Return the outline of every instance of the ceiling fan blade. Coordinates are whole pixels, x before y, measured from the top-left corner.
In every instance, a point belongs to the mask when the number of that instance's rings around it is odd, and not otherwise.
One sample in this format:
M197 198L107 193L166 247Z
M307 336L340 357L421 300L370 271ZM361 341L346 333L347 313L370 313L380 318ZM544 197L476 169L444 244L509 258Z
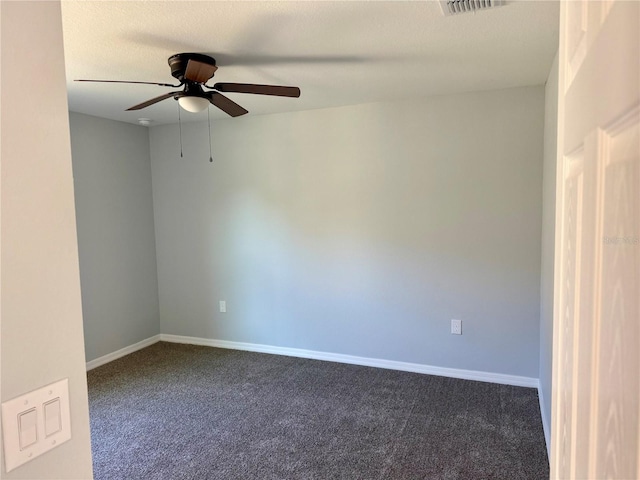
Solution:
M82 82L115 83L138 84L142 84L162 86L171 87L179 87L181 84L176 85L164 83L147 82L137 81L129 81L107 80L97 80L77 79L76 82Z
M198 83L204 83L211 78L212 78L217 68L216 66L205 63L192 59L190 59L187 64L187 67L184 76L185 79Z
M300 89L297 87L285 86L263 85L253 84L231 83L221 82L223 83L217 83L212 87L216 90L223 92L229 92L244 93L290 97L300 97Z
M248 111L228 98L223 95L216 92L210 92L205 94L212 104L231 116L234 117L240 116L248 113Z
M127 111L138 110L142 109L159 102L166 99L174 97L179 97L184 95L184 92L179 91L177 92L171 92L151 99L137 105L131 107L127 109Z

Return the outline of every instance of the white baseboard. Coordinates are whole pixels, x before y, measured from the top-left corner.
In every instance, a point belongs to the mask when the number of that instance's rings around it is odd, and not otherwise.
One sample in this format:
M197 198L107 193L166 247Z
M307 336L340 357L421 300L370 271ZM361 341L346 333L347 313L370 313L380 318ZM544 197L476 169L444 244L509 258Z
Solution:
M161 335L156 335L116 351L93 360L86 363L87 372L88 371L105 364L129 354L146 347L158 342L161 340Z
M544 398L541 386L538 381L538 393L542 423L547 451L549 461L550 459L550 426L544 406L545 405Z
M293 348L220 340L165 334L160 334L160 341L189 344L273 354L351 364L433 375L502 384L535 388L540 386L537 378L518 376L503 374L432 366L428 365L340 354Z

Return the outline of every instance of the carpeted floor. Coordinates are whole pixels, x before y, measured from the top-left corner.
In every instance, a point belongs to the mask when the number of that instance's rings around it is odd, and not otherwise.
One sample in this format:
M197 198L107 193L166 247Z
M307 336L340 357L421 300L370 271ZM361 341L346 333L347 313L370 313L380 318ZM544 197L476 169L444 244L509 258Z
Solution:
M94 472L95 480L263 479L470 479L548 479L549 471L536 389L532 389L272 355L161 342L88 372Z

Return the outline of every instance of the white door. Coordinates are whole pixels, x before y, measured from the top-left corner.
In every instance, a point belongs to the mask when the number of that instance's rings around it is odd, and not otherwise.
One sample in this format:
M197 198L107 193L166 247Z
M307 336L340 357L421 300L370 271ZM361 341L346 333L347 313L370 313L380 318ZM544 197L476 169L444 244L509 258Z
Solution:
M581 1L570 0L561 2L559 68L559 98L555 281L551 477L561 479L640 479L640 100L640 1Z

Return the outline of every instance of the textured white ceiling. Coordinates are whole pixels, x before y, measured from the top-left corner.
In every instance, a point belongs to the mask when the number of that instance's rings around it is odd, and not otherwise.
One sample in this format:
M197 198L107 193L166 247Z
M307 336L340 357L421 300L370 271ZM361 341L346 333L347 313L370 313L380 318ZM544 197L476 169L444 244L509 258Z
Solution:
M299 99L228 93L228 97L248 109L251 115L416 98L451 93L544 84L558 45L558 3L550 1L507 1L506 5L490 10L444 17L437 1L296 1L292 2L216 1L106 1L62 0L66 68L70 110L136 124L139 117L151 118L154 124L177 122L177 102L169 99L140 111L126 112L126 108L172 90L167 87L119 84L77 83L74 79L107 79L174 83L166 58L181 51L205 53L215 57L219 68L212 81L291 85L300 87L302 93ZM206 119L206 112L195 114L183 112L182 121ZM212 106L211 119L230 118Z

